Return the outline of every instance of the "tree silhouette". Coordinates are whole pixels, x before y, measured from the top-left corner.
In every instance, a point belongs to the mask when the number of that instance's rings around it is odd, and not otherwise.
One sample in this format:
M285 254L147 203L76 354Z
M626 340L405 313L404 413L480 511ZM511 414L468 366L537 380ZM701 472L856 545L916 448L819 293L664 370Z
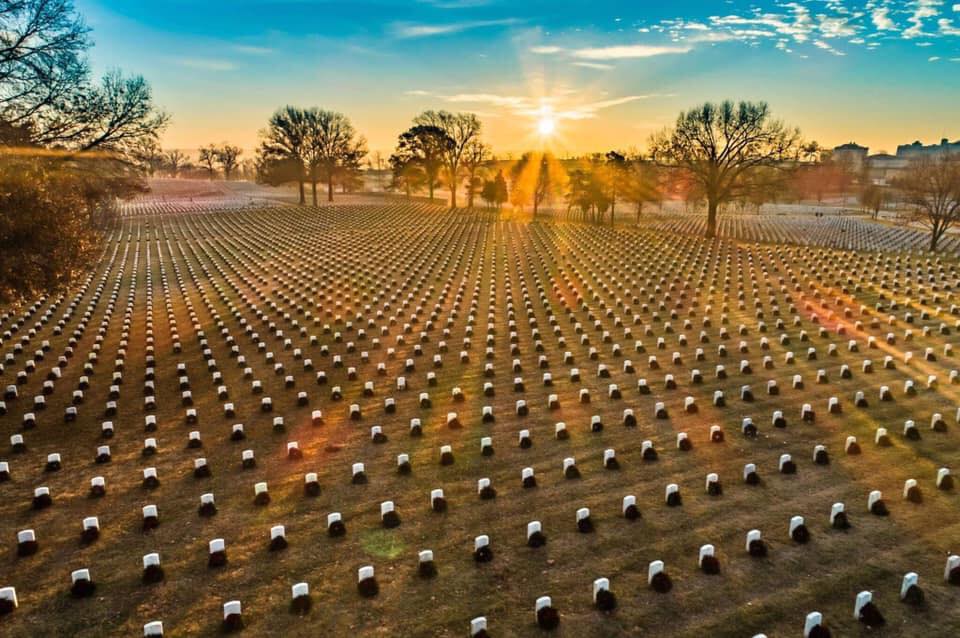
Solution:
M706 237L711 238L716 235L716 223L719 207L723 204L746 196L755 185L750 178L750 172L761 167L770 167L780 170L794 166L800 156L802 148L799 130L772 119L766 103L741 102L736 105L729 101L718 104L707 103L680 114L674 127L653 135L650 144L652 156L656 161L686 173L702 191L707 201L707 218Z
M936 251L939 242L946 232L960 220L960 156L947 154L936 158L926 158L915 161L895 183L902 194L905 201L912 207L915 219L930 229L931 234L929 247L930 251Z
M443 157L447 183L450 188L450 202L451 208L457 208L457 193L463 157L471 143L480 136L481 124L476 115L469 113L452 113L445 111L427 111L416 117L413 124L418 125L433 126L442 130L451 141L443 150Z

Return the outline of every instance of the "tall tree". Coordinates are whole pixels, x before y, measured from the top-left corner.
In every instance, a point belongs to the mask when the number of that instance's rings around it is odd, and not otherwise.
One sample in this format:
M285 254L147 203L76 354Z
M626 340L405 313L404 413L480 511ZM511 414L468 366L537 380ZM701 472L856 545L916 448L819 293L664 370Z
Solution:
M443 130L451 142L447 145L443 152L444 168L446 175L446 181L450 189L450 202L451 208L457 208L457 194L463 157L471 143L480 136L481 128L481 123L476 115L469 113L452 113L445 111L427 111L416 117L413 124L418 125L433 126Z
M475 196L483 186L479 173L482 168L492 159L490 148L485 143L478 139L474 139L467 146L462 159L464 179L467 195L467 208L473 208Z
M39 144L41 140L48 137L48 122L55 126L64 116L64 111L71 110L78 97L87 93L89 70L84 54L93 43L89 38L89 30L69 0L7 0L0 3L0 121L12 131L28 131L32 142Z
M444 166L446 153L452 147L453 141L442 128L436 126L419 124L412 127L399 136L395 156L401 161L419 166L424 178L424 182L427 187L430 200L433 201L435 189L438 183L440 173Z
M928 158L914 161L904 174L894 183L913 210L914 218L931 230L929 251L936 251L939 242L948 230L960 221L960 156L947 154L934 159Z
M56 289L69 283L101 246L102 232L115 218L117 200L145 190L144 172L154 167L158 151L157 138L170 118L154 105L150 86L141 76L124 76L119 70L106 73L98 83L91 82L85 54L92 44L88 31L70 0L0 0L0 146L19 148L0 155L0 259L0 303L15 301L29 294Z
M239 163L239 158L242 153L242 149L237 146L231 145L226 142L215 148L215 157L216 161L220 166L224 173L225 180L230 180Z
M189 157L184 153L177 149L173 149L164 153L164 162L167 170L172 178L178 177L179 172L189 161Z
M305 204L306 159L307 147L307 117L304 109L288 105L274 112L269 119L267 128L260 132L261 144L258 150L258 177L266 183L277 184L293 180L298 184L299 204Z
M538 213L541 206L563 191L566 184L566 175L561 166L554 156L548 152L540 153L526 152L511 168L511 202L522 210L524 206L528 204L532 205L534 218Z
M199 163L205 167L208 173L209 179L213 179L215 172L215 166L218 160L218 148L213 144L201 147L199 150L198 159Z
M392 174L391 188L397 190L402 190L409 199L413 192L419 190L426 182L426 176L421 165L414 159L408 155L403 155L396 153L389 158Z
M628 157L622 185L620 191L620 195L624 201L634 204L637 224L639 225L644 205L648 203L658 203L663 200L663 196L660 171L654 163L647 161L641 156L637 154Z
M650 144L654 160L685 171L702 191L707 201L707 217L706 236L712 239L716 234L717 216L721 205L745 196L753 186L749 173L760 167L771 167L779 170L794 165L800 156L802 148L799 131L771 118L769 108L766 103L741 102L736 105L729 101L718 104L706 103L681 114L673 128L665 130L653 136Z
M334 183L339 172L345 168L359 162L366 154L366 141L358 135L347 117L340 113L315 108L305 111L306 120L305 157L312 185L314 205L318 202L316 186L319 178L325 178L327 185L327 199L332 202L334 198Z

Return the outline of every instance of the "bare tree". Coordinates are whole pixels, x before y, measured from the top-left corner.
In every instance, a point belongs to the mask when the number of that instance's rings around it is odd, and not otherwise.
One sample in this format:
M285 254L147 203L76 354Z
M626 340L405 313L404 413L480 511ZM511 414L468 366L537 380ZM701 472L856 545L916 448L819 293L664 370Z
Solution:
M78 94L86 90L89 72L84 53L92 44L88 36L89 30L75 10L70 0L7 0L0 3L0 122L14 128L29 128L33 136L46 137L46 119L59 120L59 112L70 105Z
M482 180L478 174L481 168L487 164L492 158L489 146L478 139L473 139L468 145L464 153L462 160L464 180L467 190L467 208L473 208L475 195L481 190L483 185Z
M213 179L215 172L215 165L218 160L217 156L218 150L216 146L212 144L201 147L199 150L199 154L198 159L199 163L205 167L208 173L209 179Z
M358 135L347 117L340 113L314 108L306 111L305 155L313 189L314 205L317 201L316 185L319 177L324 177L327 182L327 200L333 202L334 182L339 172L356 164L366 155L366 143L363 137Z
M443 155L447 182L450 188L451 208L457 208L457 193L462 159L468 147L474 139L479 137L481 129L481 123L475 114L467 113L452 113L445 111L427 111L416 117L414 123L418 125L434 126L443 130L452 142L444 151Z
M766 103L741 102L736 105L729 101L718 104L706 103L681 114L673 128L665 130L653 136L650 144L652 156L656 161L684 171L703 193L707 201L707 220L706 237L715 237L718 210L721 205L748 195L756 180L749 179L752 170L762 167L781 169L794 165L799 158L802 150L799 130L772 119Z
M184 153L175 149L165 153L164 159L167 169L172 177L177 177L179 172L189 161L189 157Z
M926 226L931 231L929 250L936 251L939 242L948 230L960 220L960 156L947 154L934 159L927 158L913 162L903 176L895 182L905 201L913 209L914 219Z
M224 178L229 181L239 164L239 157L242 153L242 149L237 146L231 145L226 142L215 148L215 157L224 172Z

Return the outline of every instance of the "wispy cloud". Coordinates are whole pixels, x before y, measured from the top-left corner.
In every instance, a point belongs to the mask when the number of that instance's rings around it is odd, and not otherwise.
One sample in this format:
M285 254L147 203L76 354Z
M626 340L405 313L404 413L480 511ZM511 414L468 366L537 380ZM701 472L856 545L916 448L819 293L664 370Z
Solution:
M259 56L271 55L274 51L272 48L259 46L245 45L235 45L231 48L237 52L243 54Z
M609 60L643 58L672 54L684 54L692 50L692 46L652 45L625 45L601 47L594 47L575 49L570 52L573 57L586 60Z
M508 18L504 19L468 21L438 24L424 24L400 22L391 24L391 31L397 37L405 39L449 35L476 29L512 25L520 23L516 18Z
M558 90L556 94L549 97L535 98L530 96L494 93L459 93L451 94L433 93L418 90L405 92L409 95L430 96L448 103L467 106L474 105L492 107L516 116L534 119L540 117L546 109L558 120L585 120L597 117L599 111L642 100L668 96L657 94L623 96L602 100L597 100L569 91Z
M579 67L597 70L610 70L616 67L612 66L614 65L592 62L579 61L577 62L573 62L572 64Z
M237 66L232 62L227 60L207 58L185 57L180 58L175 58L173 62L184 67L200 70L221 72L234 70Z
M529 49L532 53L545 55L556 54L561 52L564 50L560 47L556 46L534 46Z

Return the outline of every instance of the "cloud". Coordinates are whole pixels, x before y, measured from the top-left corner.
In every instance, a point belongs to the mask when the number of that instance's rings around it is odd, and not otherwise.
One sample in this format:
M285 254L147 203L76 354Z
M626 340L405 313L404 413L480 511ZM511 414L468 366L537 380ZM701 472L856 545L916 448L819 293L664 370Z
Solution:
M428 91L420 90L408 90L403 93L409 96L427 96L432 95Z
M237 66L228 60L205 58L199 58L188 57L184 58L177 58L173 60L176 64L189 68L200 70L221 72L234 70Z
M571 51L571 55L576 58L588 60L609 60L624 59L645 58L671 54L685 54L692 50L691 46L623 45L618 46L582 48Z
M907 20L912 25L903 31L903 36L907 39L927 36L931 35L923 32L924 21L928 18L939 16L939 11L938 7L942 4L942 0L916 0L912 3L914 9L912 14Z
M500 109L516 116L534 119L542 116L544 110L549 110L557 120L583 120L595 118L599 111L641 100L667 96L658 94L640 95L630 95L601 100L590 100L571 92L560 89L551 97L536 98L527 96L491 93L461 93L453 94L431 93L424 91L407 91L406 94L427 95L452 104L477 105L485 105Z
M610 70L616 67L612 66L614 65L599 63L589 62L580 61L571 63L575 66L592 69L599 70Z
M880 7L873 10L871 16L874 25L879 31L890 30L895 30L897 27L894 21L889 16L890 9L887 7Z
M421 24L398 22L391 25L391 31L395 36L403 39L428 37L454 34L476 29L518 24L518 20L513 18L505 19L468 21L440 24Z
M534 46L530 48L531 53L547 55L559 53L563 51L563 49L559 47L555 46Z
M943 18L938 20L939 31L944 35L949 36L960 36L960 27L954 26L951 19Z
M928 62L935 62L940 60L941 58L938 56L932 56L928 58Z
M259 56L274 54L274 50L268 47L264 47L247 45L233 45L233 50L239 53Z

